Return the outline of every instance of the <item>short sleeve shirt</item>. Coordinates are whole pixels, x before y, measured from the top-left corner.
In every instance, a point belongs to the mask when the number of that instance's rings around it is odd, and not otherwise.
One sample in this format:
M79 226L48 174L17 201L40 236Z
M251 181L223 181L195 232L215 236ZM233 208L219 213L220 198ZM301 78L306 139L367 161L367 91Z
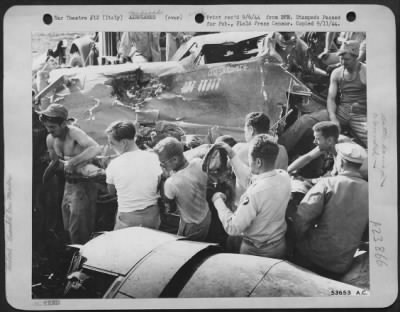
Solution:
M189 162L188 166L180 170L167 179L164 186L164 193L167 198L175 200L181 216L182 220L187 223L192 223L199 224L204 220L209 210L206 198L207 176L202 170L202 159L196 158Z
M159 178L162 172L160 166L158 158L156 154L148 151L136 150L137 151L127 152L112 160L106 170L106 183L115 185L117 192L118 210L121 212L129 212L143 209L156 203L158 198L157 189Z

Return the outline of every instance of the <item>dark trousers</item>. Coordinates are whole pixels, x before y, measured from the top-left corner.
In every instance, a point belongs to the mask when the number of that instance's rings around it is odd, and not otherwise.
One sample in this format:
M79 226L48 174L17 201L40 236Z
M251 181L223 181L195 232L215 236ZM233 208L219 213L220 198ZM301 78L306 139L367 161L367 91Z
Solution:
M205 241L207 237L209 229L211 222L211 213L209 210L205 218L202 222L198 224L194 223L187 223L182 220L182 217L180 220L178 232L177 234L183 236L184 236L189 239L195 241Z

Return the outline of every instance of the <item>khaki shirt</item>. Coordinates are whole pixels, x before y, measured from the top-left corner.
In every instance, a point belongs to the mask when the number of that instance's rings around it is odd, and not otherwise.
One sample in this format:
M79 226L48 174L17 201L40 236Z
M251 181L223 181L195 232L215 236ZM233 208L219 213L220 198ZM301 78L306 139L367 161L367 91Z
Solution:
M288 166L288 155L286 150L283 145L279 145L279 150L275 164L275 169L280 169L287 170ZM248 167L248 159L249 143L237 143L233 149L240 160ZM239 179L238 178L236 183L235 198L235 205L237 206L239 205L239 201L241 197L245 191L249 183L243 184L239 183Z
M226 232L230 235L242 235L255 246L259 248L265 244L279 240L285 235L287 226L285 219L285 214L291 191L291 185L290 178L287 171L276 169L253 177L252 183L241 197L239 205L237 209L234 213L226 207L217 208L220 220Z
M336 176L323 178L308 192L300 204L294 218L294 227L299 240L296 247L301 254L317 265L332 272L339 273L345 273L352 263L354 255L360 243L364 231L368 223L368 183L363 179L359 173L349 171L340 173Z

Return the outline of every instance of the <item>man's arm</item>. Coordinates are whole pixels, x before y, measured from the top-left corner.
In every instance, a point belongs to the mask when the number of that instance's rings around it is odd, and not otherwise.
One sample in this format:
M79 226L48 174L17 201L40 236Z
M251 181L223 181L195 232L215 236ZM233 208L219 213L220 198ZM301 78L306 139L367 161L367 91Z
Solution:
M49 155L51 162L58 161L59 159L59 158L54 149L54 139L51 134L48 134L46 138L46 143Z
M116 189L114 184L107 184L107 189L109 194L113 196L114 195L117 193Z
M282 145L278 144L279 150L275 164L275 168L278 169L287 170L288 168L288 163L289 159L288 158L288 154L286 148Z
M276 50L276 40L275 38L276 34L274 33L272 33L265 37L263 44L264 43L263 51L261 55L267 55L276 58L279 63L284 63L284 61L281 56Z
M227 152L229 157L232 168L236 176L236 178L238 182L242 187L246 188L249 184L251 177L251 171L248 165L244 162L243 161L240 156L239 150L234 147L233 149L227 144L225 144L221 143L221 144Z
M301 240L307 231L313 226L316 219L322 214L325 202L325 196L327 191L325 184L323 180L321 180L313 187L309 190L304 198L299 205L293 219L293 223L296 235L297 240Z
M222 198L224 197L222 193L217 193L213 195L212 200L217 211L222 224L227 234L232 236L239 235L245 231L252 222L257 215L255 207L253 201L249 197L245 197L245 198L240 204L237 210L233 213L226 205Z
M302 168L315 159L322 155L322 153L319 148L320 147L315 147L315 148L306 154L301 156L291 163L288 167L288 174L292 174L296 171Z
M101 153L101 146L93 139L85 133L85 132L78 128L73 128L71 127L69 132L71 139L77 142L79 146L81 146L84 150L79 154L74 156L68 160L68 167L71 168L78 166L80 164L92 159Z
M50 178L54 176L55 173L56 175L57 170L61 170L60 166L59 157L56 153L54 149L54 138L49 134L46 139L46 143L50 159L50 163L49 164L45 170L42 177L42 182L44 183L48 182Z
M333 43L333 41L337 33L338 32L326 32L325 42L325 46L324 51L329 52L331 50Z
M360 50L358 58L359 61L364 63L366 60L366 40L362 41L364 42L361 42L360 46Z
M171 182L170 177L169 179L168 177L163 186L163 190L160 192L162 196L166 210L167 213L172 213L176 211L177 210L176 197L175 187Z
M336 110L337 106L336 102L336 98L338 90L338 84L340 72L340 68L339 68L337 69L336 69L332 72L330 82L327 100L327 108L330 120L338 125L340 130L340 124L336 116Z

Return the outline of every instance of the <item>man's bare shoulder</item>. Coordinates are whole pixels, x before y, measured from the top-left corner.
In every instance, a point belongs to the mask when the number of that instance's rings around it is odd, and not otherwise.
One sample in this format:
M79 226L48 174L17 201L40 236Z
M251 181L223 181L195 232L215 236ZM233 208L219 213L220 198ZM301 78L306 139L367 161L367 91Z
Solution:
M331 81L335 80L336 81L340 78L343 68L344 67L340 66L339 67L333 70L331 74Z
M49 133L46 138L46 142L47 146L52 146L54 144L55 138Z
M244 142L240 142L236 144L235 144L232 149L236 152L239 152L248 148L248 143Z

